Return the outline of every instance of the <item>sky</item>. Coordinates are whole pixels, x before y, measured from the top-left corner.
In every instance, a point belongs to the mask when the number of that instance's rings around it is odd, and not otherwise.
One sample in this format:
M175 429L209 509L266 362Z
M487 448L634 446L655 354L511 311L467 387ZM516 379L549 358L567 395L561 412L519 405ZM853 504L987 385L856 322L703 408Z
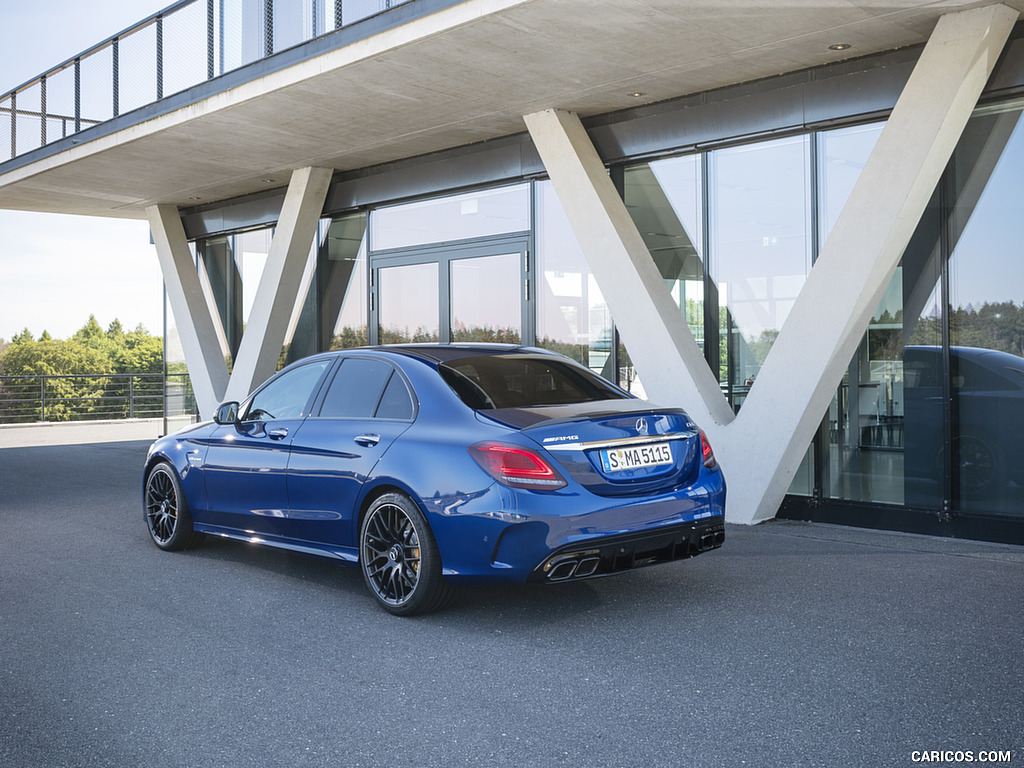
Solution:
M142 221L73 216L0 210L0 338L8 340L27 327L37 339L45 329L55 338L68 338L93 315L105 329L116 317L128 331L141 324L157 336L163 333L162 281L154 247L150 243L148 223ZM171 4L174 0L43 0L39 2L0 0L0 94L5 93Z

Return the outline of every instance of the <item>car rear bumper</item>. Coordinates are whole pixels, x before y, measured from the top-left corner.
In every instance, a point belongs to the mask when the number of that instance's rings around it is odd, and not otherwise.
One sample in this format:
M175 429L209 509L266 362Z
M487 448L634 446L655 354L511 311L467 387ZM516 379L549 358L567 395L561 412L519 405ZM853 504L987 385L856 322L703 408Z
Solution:
M527 581L533 583L553 583L600 577L651 565L689 558L721 546L725 537L723 518L716 518L668 526L659 530L613 536L598 537L587 541L578 541L557 550L544 559L530 574Z

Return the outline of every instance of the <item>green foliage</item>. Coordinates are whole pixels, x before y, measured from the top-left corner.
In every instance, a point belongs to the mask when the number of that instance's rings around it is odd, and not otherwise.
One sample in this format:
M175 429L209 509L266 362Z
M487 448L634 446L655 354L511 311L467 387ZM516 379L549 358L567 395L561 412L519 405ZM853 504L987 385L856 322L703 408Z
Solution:
M986 303L977 308L970 305L953 309L949 317L951 343L956 346L983 348L997 350L1024 357L1024 306L1019 306L1012 302ZM907 345L937 345L941 339L941 319L933 317L926 317L918 319Z
M56 340L45 330L37 342L27 328L13 338L9 344L0 345L0 376L144 373L161 373L163 369L163 342L161 337L153 336L140 324L135 330L126 333L119 320L114 320L105 333L91 314L88 321L68 340Z
M34 341L34 338L27 327L21 332L13 337L10 343L15 344L30 342Z
M54 378L45 380L46 420L57 421L86 416L95 411L100 397L112 395L110 374L163 373L163 339L150 335L141 325L127 334L116 319L105 333L93 315L70 339L56 340L45 330L37 342L27 328L15 336L10 343L0 343L0 376L14 377L31 376L85 376L85 378ZM19 400L24 397L25 380L0 381L0 407L7 401ZM36 417L42 417L41 410L36 407Z

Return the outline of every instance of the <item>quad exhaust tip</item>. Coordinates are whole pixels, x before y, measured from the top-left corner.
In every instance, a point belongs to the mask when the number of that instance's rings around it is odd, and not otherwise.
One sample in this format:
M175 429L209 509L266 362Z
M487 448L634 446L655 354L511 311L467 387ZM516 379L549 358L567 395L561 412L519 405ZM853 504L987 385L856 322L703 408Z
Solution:
M722 546L725 536L724 531L708 532L700 537L700 547L701 551L711 549Z
M562 581L574 578L583 578L593 575L597 570L601 562L599 556L588 555L586 556L572 556L559 560L552 564L547 577L549 581Z

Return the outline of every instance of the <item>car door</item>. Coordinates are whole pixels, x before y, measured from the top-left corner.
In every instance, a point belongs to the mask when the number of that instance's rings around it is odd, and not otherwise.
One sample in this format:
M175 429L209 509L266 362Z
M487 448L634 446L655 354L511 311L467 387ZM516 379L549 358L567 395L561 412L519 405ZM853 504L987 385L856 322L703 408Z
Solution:
M287 370L270 380L242 405L237 423L220 426L211 437L204 470L208 497L209 519L212 524L256 534L287 536L285 519L288 507L286 473L289 452L294 436L307 415L323 380L333 361L329 358L322 358Z
M415 417L415 403L410 386L398 369L385 360L354 356L344 359L334 375L316 415L306 420L294 437L288 470L289 528L294 536L311 542L341 547L355 547L355 506L363 485L373 468L398 436L408 429Z

